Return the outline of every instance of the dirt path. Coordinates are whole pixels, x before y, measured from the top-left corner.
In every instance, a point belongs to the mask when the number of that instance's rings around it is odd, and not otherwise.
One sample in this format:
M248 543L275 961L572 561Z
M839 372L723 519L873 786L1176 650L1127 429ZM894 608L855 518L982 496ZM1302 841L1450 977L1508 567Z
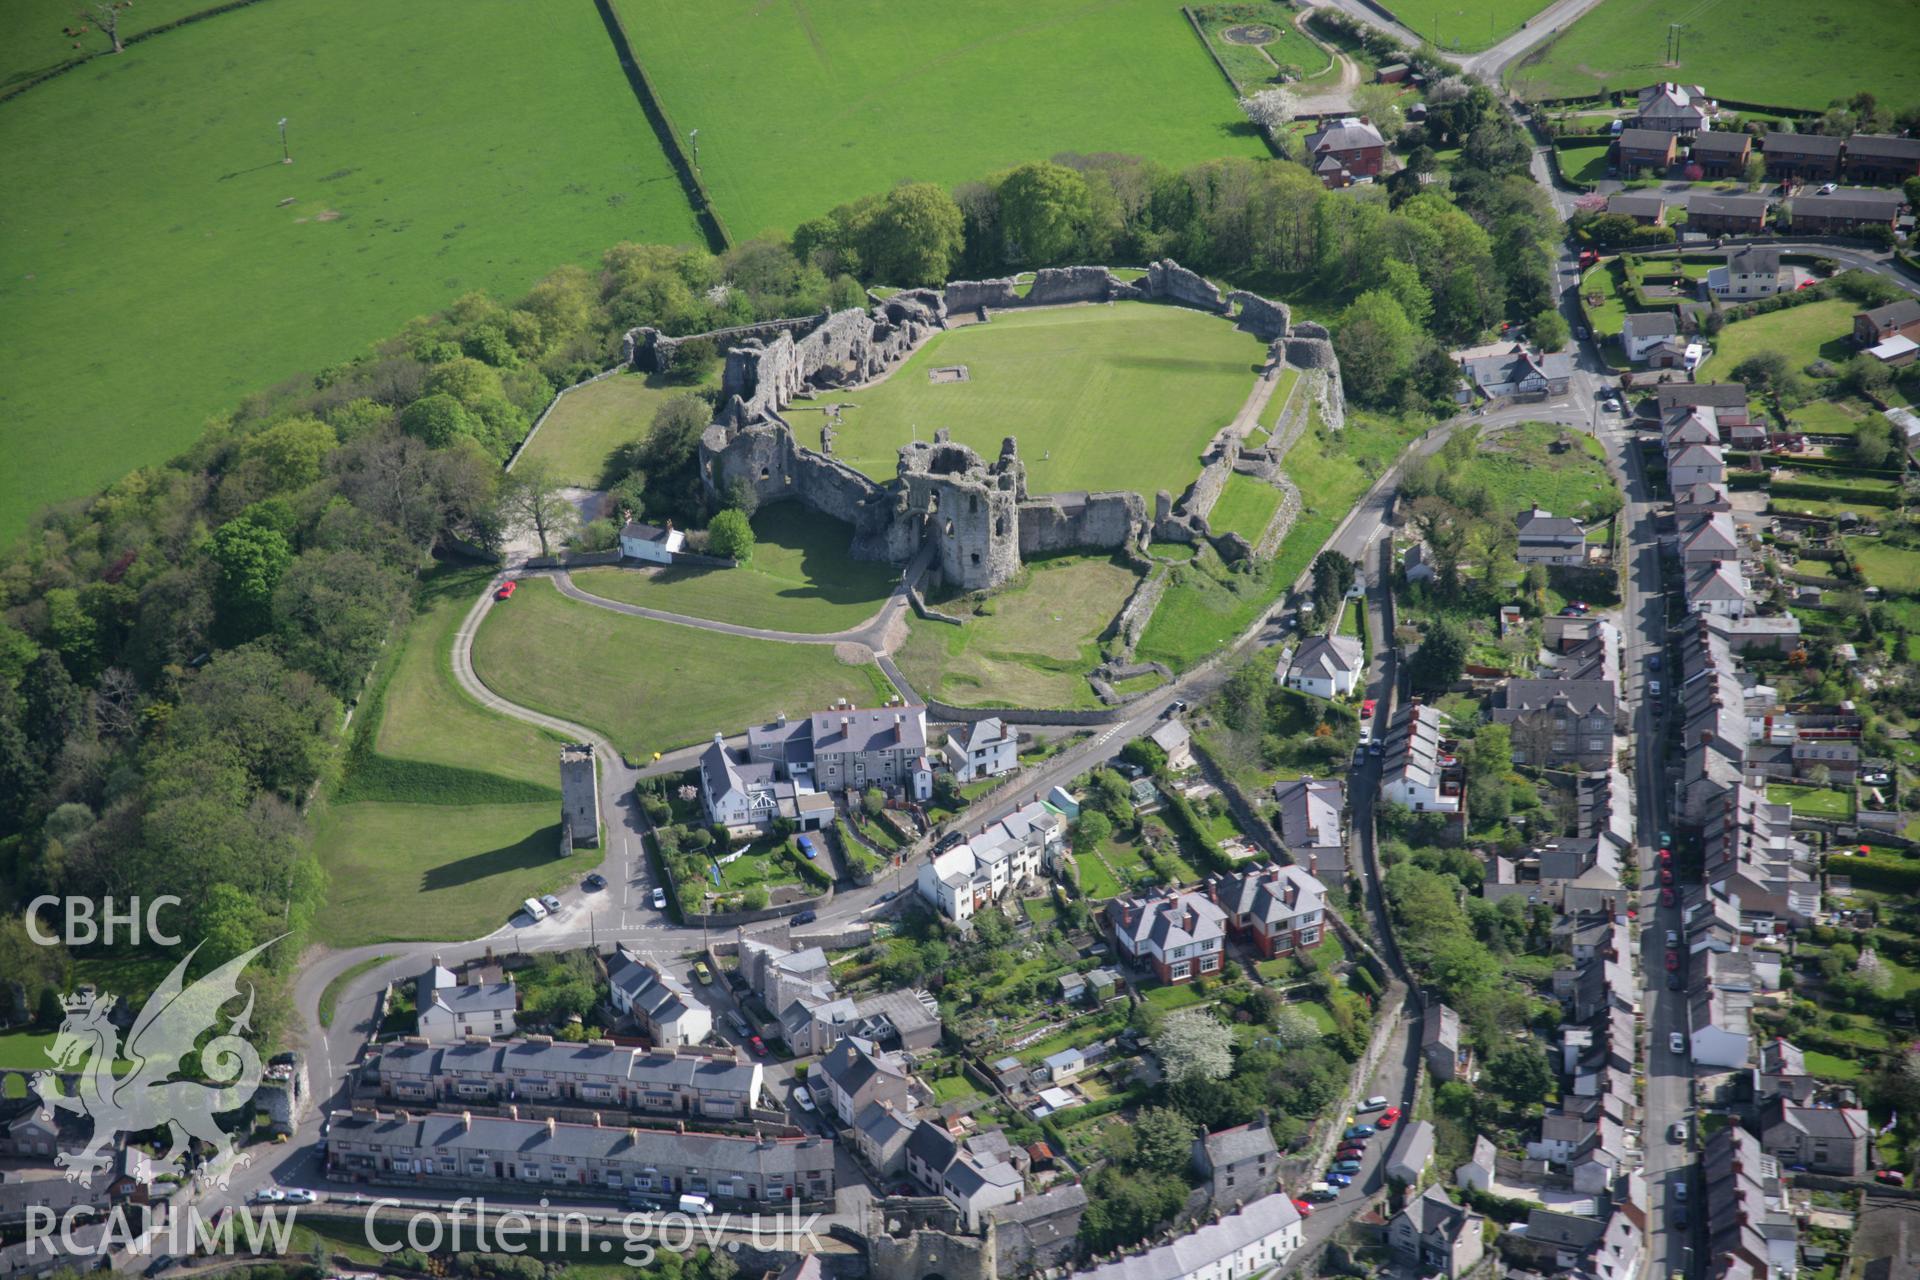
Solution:
M1331 86L1320 86L1311 96L1303 94L1299 99L1298 114L1326 115L1345 112L1351 109L1353 94L1361 82L1359 67L1346 53L1324 42L1306 30L1306 24L1313 11L1309 8L1295 16L1294 25L1305 38L1327 49L1338 67L1338 82Z

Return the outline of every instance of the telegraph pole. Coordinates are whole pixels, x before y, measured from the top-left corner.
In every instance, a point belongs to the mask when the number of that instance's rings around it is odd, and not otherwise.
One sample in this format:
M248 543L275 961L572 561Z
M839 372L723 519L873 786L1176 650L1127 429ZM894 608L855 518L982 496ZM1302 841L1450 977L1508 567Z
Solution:
M288 146L287 135L288 118L279 118L278 125L283 151L283 164L293 164Z

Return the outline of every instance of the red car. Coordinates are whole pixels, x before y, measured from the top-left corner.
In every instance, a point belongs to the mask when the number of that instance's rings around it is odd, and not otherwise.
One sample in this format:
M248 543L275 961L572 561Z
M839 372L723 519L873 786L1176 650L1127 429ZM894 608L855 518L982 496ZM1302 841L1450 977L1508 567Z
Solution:
M1314 1206L1310 1202L1300 1199L1294 1199L1292 1203L1299 1215L1303 1218L1311 1216L1314 1210Z
M765 1057L768 1051L762 1039L757 1035L749 1035L749 1045L753 1053L757 1056Z
M1661 906L1670 908L1675 906L1677 901L1674 888L1669 887L1661 889Z
M1357 1160L1364 1159L1366 1152L1364 1147L1351 1146L1342 1148L1336 1152L1335 1160L1345 1160L1350 1159Z
M1375 1122L1375 1127L1383 1129L1392 1127L1401 1118L1401 1110L1396 1107L1388 1107Z
M1370 718L1374 715L1376 708L1376 700L1372 699L1364 699L1362 705L1362 714L1363 718Z
M1665 956L1665 968L1669 971L1678 971L1680 963L1680 958L1677 951L1669 950Z
M502 584L495 593L496 600L504 601L511 598L517 588L517 582L512 579Z
M1662 866L1659 871L1660 883L1664 886L1670 886L1674 884L1674 876L1671 867L1667 866Z
M1672 859L1672 850L1665 848L1661 848L1657 853L1658 860L1662 863L1670 863Z
M1896 1170L1884 1169L1875 1172L1874 1176L1876 1181L1892 1185L1905 1185L1906 1177L1902 1171Z

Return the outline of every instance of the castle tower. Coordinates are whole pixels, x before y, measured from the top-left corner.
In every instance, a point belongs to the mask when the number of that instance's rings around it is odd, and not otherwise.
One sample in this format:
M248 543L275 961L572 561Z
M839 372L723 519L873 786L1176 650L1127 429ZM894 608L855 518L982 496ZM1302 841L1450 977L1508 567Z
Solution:
M589 743L565 745L559 753L562 797L562 819L574 846L598 847L600 840L600 809L593 745Z

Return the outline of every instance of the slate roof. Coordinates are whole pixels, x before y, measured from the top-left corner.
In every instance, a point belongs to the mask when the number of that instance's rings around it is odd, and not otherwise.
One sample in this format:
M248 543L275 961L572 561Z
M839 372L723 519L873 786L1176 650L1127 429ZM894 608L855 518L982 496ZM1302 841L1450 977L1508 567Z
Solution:
M1619 136L1619 143L1622 149L1647 150L1660 150L1676 143L1676 134L1665 130L1641 128L1625 128Z
M1522 541L1561 543L1584 542L1585 534L1580 522L1570 517L1557 517L1537 505L1516 517L1516 531Z
M869 752L902 749L910 751L925 751L927 744L925 707L916 705L865 710L847 709L816 712L809 717L815 754L825 751Z
M1290 848L1323 848L1343 846L1340 815L1344 804L1344 786L1341 780L1305 778L1275 783L1274 790L1279 810L1278 828L1282 839Z
M1743 132L1713 131L1708 130L1697 133L1691 145L1693 154L1697 158L1704 154L1718 156L1737 156L1750 148L1752 140L1749 135Z
M1830 135L1789 133L1776 130L1768 132L1763 142L1764 150L1770 154L1829 158L1838 156L1845 141L1842 137Z
M1294 658L1290 671L1298 678L1336 678L1342 675L1359 672L1364 667L1364 650L1358 637L1342 635L1336 636L1314 635L1302 643Z
M1884 191L1867 188L1848 188L1826 195L1813 194L1795 197L1786 202L1790 215L1796 218L1809 214L1821 217L1858 219L1884 218L1890 221L1904 204L1903 194L1898 191Z
M458 1073L533 1076L588 1076L625 1080L640 1086L654 1085L736 1092L748 1092L761 1070L758 1064L736 1062L729 1058L665 1054L641 1048L559 1042L547 1043L524 1039L480 1044L429 1045L401 1042L387 1046L380 1054L379 1069L382 1076L443 1076Z
M1670 310L1657 310L1629 315L1623 320L1623 331L1629 330L1634 338L1675 335L1678 331L1676 313Z
M1277 1156L1277 1150L1269 1125L1263 1120L1257 1120L1204 1135L1199 1144L1211 1169L1268 1156Z
M669 529L637 521L629 521L623 525L621 533L623 539L643 540L653 542L663 542L668 538Z
M1271 864L1253 871L1235 874L1217 874L1209 879L1208 887L1217 897L1225 911L1234 916L1247 915L1268 925L1285 922L1300 914L1324 909L1326 890L1319 880L1297 865ZM1286 901L1289 894L1294 898L1291 905Z
M1616 706L1615 683L1606 679L1568 680L1524 679L1516 678L1506 681L1500 692L1503 709L1514 714L1526 714L1563 705L1574 715L1581 716L1598 713L1613 717Z
M1747 246L1734 251L1729 257L1728 266L1733 274L1754 274L1777 275L1780 267L1781 252L1777 247Z
M1248 1203L1237 1212L1145 1252L1125 1257L1075 1274L1075 1280L1178 1280L1207 1272L1248 1245L1299 1221L1299 1215L1288 1195L1280 1192Z
M1310 135L1306 143L1309 153L1318 154L1324 150L1347 151L1386 146L1384 138L1373 125L1351 118L1345 118Z
M1644 216L1657 217L1663 213L1666 205L1664 197L1659 192L1618 192L1608 198L1606 208L1608 213L1640 217Z
M1723 194L1696 190L1688 193L1687 208L1690 215L1753 217L1763 217L1773 202L1768 197L1757 194Z
M1894 135L1855 134L1846 139L1846 146L1849 156L1891 159L1909 161L1920 160L1920 139Z
M1860 313L1877 329L1902 329L1911 324L1920 323L1920 299L1906 298Z
M1748 402L1747 390L1742 383L1669 383L1659 385L1654 392L1655 400L1662 415L1679 406L1703 406L1718 409L1730 408L1745 409Z
M1116 933L1125 933L1138 943L1151 942L1162 950L1224 939L1225 914L1220 906L1199 893L1183 892L1149 899L1119 899L1109 904L1108 913ZM1191 928L1188 922L1189 911L1192 917Z

